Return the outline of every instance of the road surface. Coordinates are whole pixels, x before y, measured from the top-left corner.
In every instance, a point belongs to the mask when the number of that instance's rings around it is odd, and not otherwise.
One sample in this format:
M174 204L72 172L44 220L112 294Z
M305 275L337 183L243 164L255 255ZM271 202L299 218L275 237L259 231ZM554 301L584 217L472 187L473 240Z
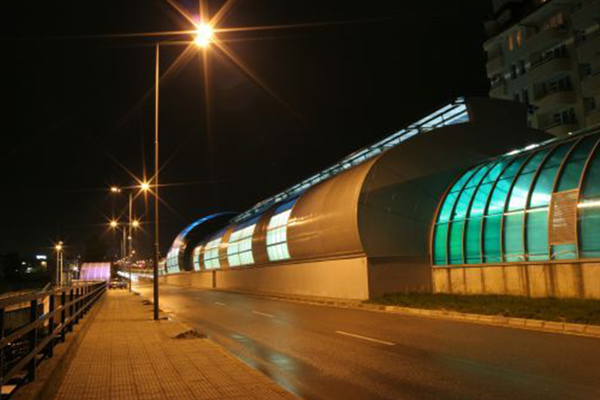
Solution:
M599 339L400 315L288 302L232 293L170 286L162 286L160 306L188 324L204 332L248 364L270 376L283 387L306 399L342 399L346 400L395 399L493 399L600 400L600 343ZM142 285L136 288L144 296L151 297L151 286Z

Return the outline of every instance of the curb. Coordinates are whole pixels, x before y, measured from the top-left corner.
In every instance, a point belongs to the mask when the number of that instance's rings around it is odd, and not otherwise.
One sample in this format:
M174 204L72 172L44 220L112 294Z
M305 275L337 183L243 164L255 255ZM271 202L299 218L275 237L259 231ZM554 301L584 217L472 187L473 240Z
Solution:
M232 292L259 297L291 302L355 309L396 314L400 314L458 321L511 328L532 330L570 335L600 338L600 325L591 325L511 317L465 313L455 311L422 309L407 307L363 303L359 301L354 301L291 296L262 293L254 293L239 291L216 290L226 292Z

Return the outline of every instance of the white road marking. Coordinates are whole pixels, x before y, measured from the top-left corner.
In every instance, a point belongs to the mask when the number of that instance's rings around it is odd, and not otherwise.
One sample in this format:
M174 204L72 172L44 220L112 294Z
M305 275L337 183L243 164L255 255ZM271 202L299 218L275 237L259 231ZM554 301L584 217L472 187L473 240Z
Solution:
M213 303L220 306L225 306L226 304L227 303L218 302Z
M339 334L352 337L361 339L373 342L390 346L394 346L396 344L394 343L385 341L368 337L350 333L342 331L336 331L337 334Z
M251 311L255 314L263 316L270 318L274 318L274 315L264 313L252 310L254 311Z

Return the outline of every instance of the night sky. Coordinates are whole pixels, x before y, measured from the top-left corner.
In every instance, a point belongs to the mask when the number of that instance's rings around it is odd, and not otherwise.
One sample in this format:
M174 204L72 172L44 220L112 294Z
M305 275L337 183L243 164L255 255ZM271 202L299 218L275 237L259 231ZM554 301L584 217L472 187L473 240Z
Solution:
M190 221L214 211L241 211L328 166L357 149L394 132L458 95L487 95L483 23L491 8L487 0L435 0L408 1L238 0L218 28L308 24L297 28L222 33L218 36L269 90L265 90L214 46L209 51L207 87L199 53L161 82L161 161L169 160L161 174L161 196L168 205L161 208L161 249L164 255L175 235ZM107 220L124 209L126 198L109 195L108 186L135 184L127 169L140 178L152 174L154 49L155 38L97 38L108 34L188 30L194 27L164 0L63 1L21 1L3 5L1 18L3 97L0 155L2 187L0 206L0 253L16 251L26 254L51 251L53 240L64 239L71 254L80 253L86 240L96 233L108 239ZM161 49L161 68L164 72L185 48L171 46ZM150 255L151 224L143 224L148 235L139 238L141 252ZM181 0L177 3L191 15L198 16L198 0ZM210 1L209 8L214 15L224 1ZM135 203L140 213L152 203L141 199Z

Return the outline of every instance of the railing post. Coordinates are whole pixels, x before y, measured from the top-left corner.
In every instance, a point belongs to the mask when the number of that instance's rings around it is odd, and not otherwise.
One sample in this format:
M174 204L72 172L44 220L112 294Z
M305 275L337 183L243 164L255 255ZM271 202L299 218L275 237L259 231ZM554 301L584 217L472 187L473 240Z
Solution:
M1 341L4 337L4 331L5 311L3 307L1 310L0 308L0 339ZM3 375L4 353L4 348L0 348L0 388L3 382Z
M70 322L68 325L68 326L70 333L73 329L73 326L74 322L73 317L72 319L74 312L74 307L72 303L74 296L73 290L72 286L69 290L69 304L70 302L69 309L69 314Z
M66 317L66 310L65 306L66 300L66 293L62 287L61 290L61 309L62 307L61 316L61 341L63 342L65 341L66 331L65 323Z
M49 313L53 313L56 308L56 299L53 290L49 295ZM55 317L56 316L52 315L49 320L48 325L48 334L52 336L55 328ZM53 351L55 344L55 340L53 336L49 343L47 350L47 358L53 357Z
M30 352L33 352L37 346L37 326L30 331L29 336L29 346ZM30 362L28 368L28 377L30 381L35 381L35 372L37 359L35 353ZM35 323L37 319L37 303L38 305L37 299L30 301L30 323Z
M82 315L80 312L82 308L82 304L83 290L82 288L78 286L77 289L77 310L76 308L77 316L77 321L78 323L82 316Z

